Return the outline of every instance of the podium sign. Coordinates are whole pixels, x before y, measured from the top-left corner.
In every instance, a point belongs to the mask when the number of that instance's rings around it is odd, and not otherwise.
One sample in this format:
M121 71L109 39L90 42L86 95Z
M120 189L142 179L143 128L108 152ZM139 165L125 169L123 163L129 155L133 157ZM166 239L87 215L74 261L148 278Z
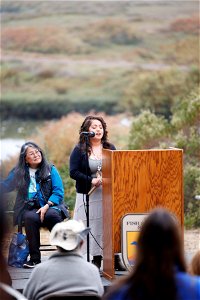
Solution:
M121 241L122 257L124 264L129 271L133 266L134 266L135 262L137 247L137 242L140 230L143 223L145 219L148 214L127 214L122 218L121 227Z

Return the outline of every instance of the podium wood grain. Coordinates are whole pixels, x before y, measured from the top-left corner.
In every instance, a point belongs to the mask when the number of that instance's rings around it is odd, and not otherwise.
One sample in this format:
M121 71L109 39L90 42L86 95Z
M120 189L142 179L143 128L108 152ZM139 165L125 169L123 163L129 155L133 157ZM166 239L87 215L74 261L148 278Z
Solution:
M117 151L103 150L103 231L104 235L103 239L104 243L104 272L106 276L113 278L114 274L114 253L121 252L121 218L128 213L145 213L156 207L161 206L166 208L176 215L176 216L183 227L183 157L183 151L179 149L172 149L168 150L136 150L126 151L128 150Z

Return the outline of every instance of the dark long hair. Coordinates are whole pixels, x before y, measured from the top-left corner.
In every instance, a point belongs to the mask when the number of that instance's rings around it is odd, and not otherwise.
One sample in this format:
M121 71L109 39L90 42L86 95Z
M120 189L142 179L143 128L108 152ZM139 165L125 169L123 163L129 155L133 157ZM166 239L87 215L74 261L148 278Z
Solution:
M181 236L181 232L176 219L166 209L158 208L151 212L149 216L146 219L143 225L138 239L138 243L136 263L130 275L116 285L110 292L116 291L125 284L128 286L127 299L142 300L169 300L173 300L177 299L176 294L175 274L175 270L186 272L186 267L183 250L183 241Z
M3 250L3 246L5 242L5 240L4 240L8 231L8 225L6 215L5 213L7 200L5 197L5 193L4 195L0 194L0 267L0 282L5 284L12 285L12 281L9 273L7 269L7 265L6 260L4 256ZM0 288L0 299L9 300L14 299L10 296Z
M50 171L50 164L48 163L42 150L38 145L33 142L26 142L26 143L22 145L19 156L18 162L15 168L15 175L17 179L17 189L22 191L26 184L26 170L28 166L27 167L26 158L27 148L30 147L37 149L39 151L40 151L42 158L42 160L39 166L40 174L40 179L43 179L47 177Z
M84 152L85 148L85 139L84 135L81 135L81 132L87 131L88 133L90 127L93 120L97 120L101 122L103 129L104 133L102 138L101 140L103 148L108 149L112 148L111 147L111 145L108 141L108 134L107 127L106 123L102 117L98 116L91 116L91 115L86 117L81 126L79 132L80 135L79 140L79 145L80 147ZM91 150L90 140L89 138L89 141L88 150L90 154Z

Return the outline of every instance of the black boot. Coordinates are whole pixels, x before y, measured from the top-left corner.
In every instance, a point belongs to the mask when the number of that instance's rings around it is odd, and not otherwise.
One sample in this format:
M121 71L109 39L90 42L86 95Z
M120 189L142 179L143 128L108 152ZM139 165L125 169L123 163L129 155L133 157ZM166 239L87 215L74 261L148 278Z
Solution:
M93 258L92 263L97 266L100 271L101 265L102 256L100 255L96 255L98 256L93 256Z
M125 267L123 261L122 263L121 253L115 253L114 260L114 266L116 271L126 271L127 269Z

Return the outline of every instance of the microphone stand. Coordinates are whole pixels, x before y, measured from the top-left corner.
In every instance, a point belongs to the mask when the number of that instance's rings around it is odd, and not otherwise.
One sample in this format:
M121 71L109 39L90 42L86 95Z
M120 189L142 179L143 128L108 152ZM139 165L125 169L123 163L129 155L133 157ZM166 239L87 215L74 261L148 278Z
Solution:
M88 168L89 164L88 153L88 147L89 143L88 139L88 135L85 135L86 154L86 191L87 193L88 185ZM90 194L86 193L86 222L88 229L89 227L89 195ZM90 255L89 234L87 236L87 261L90 262Z
M81 132L81 134L83 134L85 138L86 154L86 192L87 192L88 188L88 170L89 166L88 151L89 141L89 137L94 137L95 135L95 133L91 131L92 132ZM87 193L86 194L86 220L87 226L89 229L89 196L91 192L91 189L89 193ZM90 262L90 258L89 239L89 233L87 236L87 261Z

